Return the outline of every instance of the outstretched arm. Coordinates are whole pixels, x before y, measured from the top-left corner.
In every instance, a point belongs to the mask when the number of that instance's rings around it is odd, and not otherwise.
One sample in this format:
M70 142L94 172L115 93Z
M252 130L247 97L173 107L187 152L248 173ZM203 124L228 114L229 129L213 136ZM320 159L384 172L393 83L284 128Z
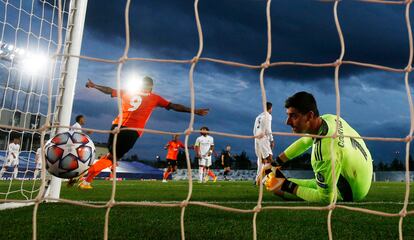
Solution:
M298 186L294 194L303 199L307 201L329 203L333 202L335 188L334 185L337 185L339 178L341 174L342 164L342 155L338 147L335 143L334 151L333 155L331 152L330 146L333 139L329 138L325 138L318 142L316 146L316 151L319 153L316 161L312 164L313 170L315 174L314 182L313 186L308 186L299 180L296 180ZM335 162L334 175L332 175L332 156L334 157ZM342 199L346 201L349 201L349 199ZM351 201L352 199L352 190L351 192ZM341 197L347 197L346 195Z
M112 88L106 86L98 85L93 82L91 81L93 80L88 79L88 81L85 86L88 88L94 88L106 94L111 95L113 90Z
M192 109L185 106L180 104L170 103L169 102L168 108L178 112L186 112L190 113ZM202 116L207 115L209 111L209 109L205 109L204 108L200 109L195 109L195 114Z
M297 140L293 143L287 148L278 156L276 160L279 164L283 164L283 163L296 157L302 154L308 150L312 145L313 141L311 137L301 137L301 138Z

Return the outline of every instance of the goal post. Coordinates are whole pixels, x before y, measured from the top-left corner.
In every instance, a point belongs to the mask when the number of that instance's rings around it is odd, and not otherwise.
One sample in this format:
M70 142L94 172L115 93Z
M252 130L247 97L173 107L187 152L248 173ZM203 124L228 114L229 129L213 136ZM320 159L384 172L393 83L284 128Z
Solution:
M71 56L79 56L81 51L82 41L88 0L71 0L69 10L68 22L64 45L64 54L61 67L61 82L59 85L59 92L55 108L55 120L53 121L56 125L69 126L71 117L74 96L77 78L78 68L80 58ZM53 176L52 177L47 193L46 191L46 197L56 199L60 198L61 179ZM58 128L57 133L67 130L63 128Z
M81 50L85 19L88 0L47 0L13 1L0 1L0 139L0 204L0 209L7 209L26 205L21 200L31 203L38 194L47 200L51 200L60 198L61 179L51 176L46 183L39 182L40 172L35 161L36 150L40 147L43 132L45 140L57 133L66 130L59 126L69 126L70 122L76 83L80 52ZM16 137L20 138L20 148L17 166L5 166L9 143ZM40 129L45 126L52 125L51 129ZM14 199L19 201L16 203L9 203ZM49 110L49 100L52 104Z

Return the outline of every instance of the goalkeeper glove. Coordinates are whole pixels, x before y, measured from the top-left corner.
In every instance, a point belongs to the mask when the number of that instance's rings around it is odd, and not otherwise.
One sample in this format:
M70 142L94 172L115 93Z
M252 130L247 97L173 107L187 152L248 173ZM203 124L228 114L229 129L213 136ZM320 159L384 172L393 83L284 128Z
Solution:
M276 167L274 173L273 171L269 173L266 177L265 182L265 186L268 191L271 191L279 195L280 195L280 192L288 192L292 194L294 194L294 192L298 185L297 184L293 182L288 180L280 170L280 167Z
M271 164L267 164L263 166L259 175L259 177L256 184L259 185L260 183L264 183L266 179L266 176L272 172L275 173L278 168L280 169L281 167L276 164L278 163L272 162Z

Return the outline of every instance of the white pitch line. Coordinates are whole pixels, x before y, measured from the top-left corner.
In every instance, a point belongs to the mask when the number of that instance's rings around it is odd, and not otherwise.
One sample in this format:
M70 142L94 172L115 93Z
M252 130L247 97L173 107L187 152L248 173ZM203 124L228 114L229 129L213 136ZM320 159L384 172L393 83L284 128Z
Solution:
M372 201L368 202L340 202L335 205L379 205L383 204L384 205L401 205L405 203L403 202L387 202L381 201L373 202L375 201ZM189 202L202 202L210 204L257 204L257 201L201 201L193 200ZM301 203L303 204L307 202L301 201L263 201L260 203L265 204L273 204L273 206L283 205L290 204L297 204ZM118 202L129 203L127 202L134 203L150 203L173 204L180 203L183 201L138 201L134 202L126 201L116 201ZM104 201L81 201L79 202L94 204L105 204L108 202ZM310 206L314 207L316 205L300 205L305 207ZM407 204L414 204L414 202L410 202ZM323 206L327 206L325 205L320 205Z
M14 203L9 202L5 203L0 203L0 211L23 207L34 205L34 202L24 203Z

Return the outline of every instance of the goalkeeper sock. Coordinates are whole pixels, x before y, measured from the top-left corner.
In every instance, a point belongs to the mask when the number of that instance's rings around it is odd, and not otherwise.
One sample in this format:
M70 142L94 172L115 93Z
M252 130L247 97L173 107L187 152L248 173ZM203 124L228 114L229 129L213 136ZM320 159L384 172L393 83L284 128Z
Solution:
M96 176L104 169L109 167L112 166L112 161L107 158L105 157L107 156L104 156L102 157L88 169L88 175L85 181L91 183Z

